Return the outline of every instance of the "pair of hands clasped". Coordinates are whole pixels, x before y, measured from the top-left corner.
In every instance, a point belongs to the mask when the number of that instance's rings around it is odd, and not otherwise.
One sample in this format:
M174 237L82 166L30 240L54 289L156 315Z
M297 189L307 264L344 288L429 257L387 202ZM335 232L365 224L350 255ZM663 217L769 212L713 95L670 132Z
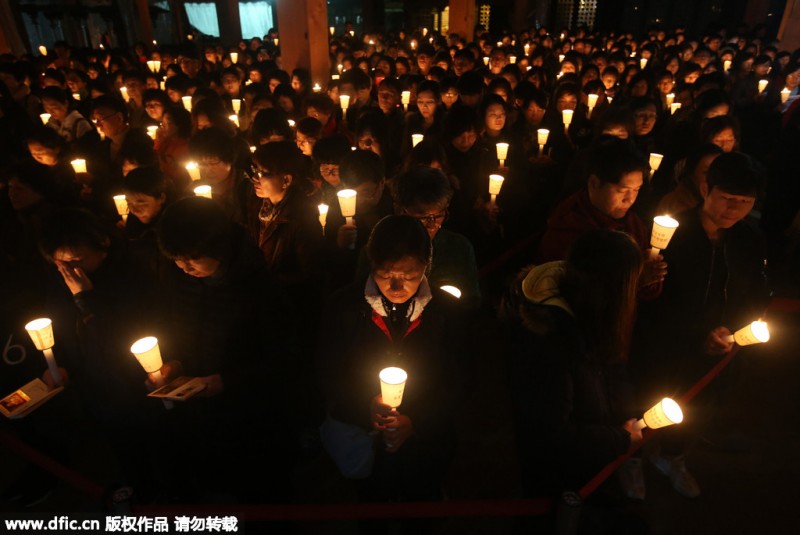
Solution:
M413 433L413 423L409 417L400 413L389 406L383 403L381 395L377 395L372 399L370 409L372 420L374 430L380 432L386 445L386 451L392 453L396 452Z

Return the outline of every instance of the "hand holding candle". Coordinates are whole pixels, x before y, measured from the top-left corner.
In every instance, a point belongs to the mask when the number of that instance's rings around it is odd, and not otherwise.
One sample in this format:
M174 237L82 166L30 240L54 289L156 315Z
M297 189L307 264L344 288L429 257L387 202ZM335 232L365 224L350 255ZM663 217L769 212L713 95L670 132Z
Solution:
M405 386L407 379L407 374L403 369L395 367L390 367L382 370L379 374L382 402L390 407L394 410L401 405Z
M566 109L562 111L562 119L564 124L565 130L566 131L569 127L572 121L573 117L574 110Z
M150 336L138 340L131 346L130 351L136 358L153 383L158 387L164 386L164 379L161 373L163 362L159 347L157 338ZM170 409L174 406L172 402L165 400L164 403L165 408Z
M236 115L239 113L241 109L241 99L232 99L232 109Z
M662 400L647 411L642 418L633 426L638 430L648 427L652 429L656 429L680 423L683 421L683 413L680 407L675 401L670 398L663 398Z
M759 320L753 322L745 327L740 329L728 337L728 342L734 342L740 346L744 346L761 343L769 342L770 336L767 323Z
M653 221L653 226L650 243L651 245L651 258L657 258L660 250L665 249L679 225L679 222L667 215L656 216Z
M340 94L339 99L340 105L343 112L346 112L349 106L350 98L350 96L345 94Z
M649 158L649 162L651 170L651 174L653 174L658 170L660 166L664 156L662 154L654 153L650 153Z
M337 195L342 216L346 218L346 226L355 227L354 217L356 213L357 195L357 191L350 189L345 189L337 192ZM351 250L355 249L356 242L355 229L349 230L350 235L346 238L339 240L340 247L345 247ZM340 230L340 237L344 231L343 226Z
M54 337L52 325L52 321L48 318L39 318L26 324L25 328L32 340L37 350L42 351L45 357L49 371L56 385L59 386L63 385L63 379L56 363L52 349L54 345Z

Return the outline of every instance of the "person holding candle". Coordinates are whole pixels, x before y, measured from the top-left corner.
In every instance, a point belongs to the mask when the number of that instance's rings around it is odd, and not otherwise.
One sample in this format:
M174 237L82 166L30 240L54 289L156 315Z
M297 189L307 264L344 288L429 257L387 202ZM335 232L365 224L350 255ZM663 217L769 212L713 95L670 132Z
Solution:
M46 87L40 95L45 112L52 115L46 126L53 129L69 144L75 148L81 147L85 149L88 143L97 142L97 137L92 126L77 109L70 110L70 101L64 91L57 87ZM80 142L87 135L91 136Z
M157 309L158 325L151 333L157 337L165 363L162 372L167 382L180 375L202 378L206 388L184 404L176 406L173 427L163 435L175 445L163 454L184 490L236 495L243 500L285 500L293 454L287 443L291 436L286 421L292 413L285 384L296 380L290 348L294 342L290 319L292 308L272 281L263 254L241 226L235 224L215 201L199 197L189 197L176 202L163 213L158 231L159 248L173 265L164 274L162 295ZM255 467L269 468L269 482L251 475Z
M368 473L361 473L357 489L364 501L415 500L441 500L441 483L452 455L454 445L453 422L460 387L459 370L454 359L460 347L454 330L455 298L429 285L424 273L432 255L429 235L419 221L409 216L387 216L376 225L366 248L371 270L369 276L335 293L330 299L323 315L317 364L330 420L323 427L323 440L341 444L343 438L324 435L333 420L360 432L369 441L369 432L376 431L374 460ZM401 366L408 374L401 407L393 408L382 404L378 372L389 366Z
M626 140L608 137L593 152L587 186L561 202L553 211L547 221L547 228L539 244L538 259L543 262L564 259L571 244L581 235L593 229L602 228L626 232L639 244L643 255L650 246L649 240L650 234L642 221L631 208L636 201L644 180L645 173L649 173L649 162ZM642 285L642 297L654 298L660 290L660 284L666 275L667 266L661 256L645 261L644 272L639 280Z
M145 166L133 170L127 174L124 180L124 193L129 212L123 231L128 244L128 249L131 256L155 278L164 268L164 260L158 249L156 238L156 228L164 209L173 200L167 179L156 166Z
M248 232L262 250L269 269L278 283L300 302L307 302L313 293L310 289L319 267L319 248L321 235L317 209L307 197L310 186L305 175L306 166L301 152L288 141L279 141L260 146L253 155L252 181L254 194L248 201Z
M649 401L665 391L679 393L695 383L708 369L709 363L726 354L734 345L727 338L733 331L761 316L769 295L765 277L765 250L761 231L747 218L763 188L763 178L755 163L745 154L734 152L718 155L708 169L707 181L699 187L703 200L699 207L674 215L681 224L663 254L670 266L670 272L664 283L662 296L643 309L637 331L641 349L633 363ZM668 431L661 439L661 453L652 456L658 470L669 476L676 490L685 496L694 497L700 493L699 485L686 469L683 455L693 438L710 422L714 398L718 396L718 386L705 390L690 406L693 417L683 428Z
M152 316L144 312L153 310L153 281L133 262L113 230L89 212L77 209L67 208L54 212L44 225L39 237L39 247L46 260L54 264L46 301L48 313L53 322L59 362L67 371L68 382L93 420L97 422L108 437L128 483L134 485L144 498L148 497L158 479L153 472L149 435L155 432L155 412L160 405L147 398L145 379L140 367L127 350L130 344L145 329Z
M508 291L501 306L505 337L508 343L510 388L515 411L516 438L519 445L522 483L526 496L558 496L565 490L580 488L604 466L642 439L641 431L635 427L637 411L632 401L632 391L626 372L643 262L639 245L627 234L607 229L594 229L578 237L572 244L566 260L537 265L523 272ZM602 502L602 489L585 503L581 513L602 518L592 501ZM621 513L606 509L606 521Z
M189 158L189 139L191 135L191 116L185 109L178 107L171 107L164 111L154 148L158 161L159 167L176 192L186 189L191 180L185 167L186 163Z
M130 144L153 147L153 141L143 129L133 129L127 121L127 109L124 102L111 96L102 96L93 100L93 118L98 129L106 138L87 161L88 173L95 181L108 182L112 187L117 187L121 184L122 174L122 162L123 147Z

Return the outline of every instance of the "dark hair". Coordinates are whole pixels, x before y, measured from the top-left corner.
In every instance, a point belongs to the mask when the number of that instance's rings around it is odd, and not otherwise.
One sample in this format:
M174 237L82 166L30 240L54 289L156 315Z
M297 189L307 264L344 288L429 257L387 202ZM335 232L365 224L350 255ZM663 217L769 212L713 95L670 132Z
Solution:
M39 235L39 248L44 257L51 261L57 249L66 247L72 249L85 246L96 251L104 251L109 248L111 237L111 232L96 216L87 210L75 208L63 208L58 210L45 220Z
M320 111L325 114L329 114L332 113L335 107L333 100L325 93L311 93L305 98L304 106L306 110L310 107L312 107Z
M26 138L26 143L36 142L49 149L56 149L62 152L67 146L65 139L58 134L53 128L42 126L34 129Z
M119 96L109 94L107 95L102 95L96 98L92 102L92 110L95 112L100 109L106 109L118 113L122 113L125 120L127 123L127 108L125 103Z
M591 355L601 362L624 362L627 358L635 315L638 283L643 263L641 250L627 233L598 228L583 234L572 245L566 259L564 277L560 286L563 297L569 304L579 325L587 339Z
M702 124L700 132L700 138L701 142L711 142L712 138L724 130L729 128L733 130L737 143L741 139L739 122L735 117L726 115L724 116L718 116L705 120Z
M42 89L40 95L41 100L52 100L64 105L69 105L69 99L65 90L59 87L53 86L49 86Z
M478 132L478 127L477 118L474 110L464 106L455 107L446 115L444 123L444 138L446 142L450 142L457 137L466 132L473 131Z
M156 166L145 166L131 170L124 179L123 184L123 189L127 192L137 193L156 198L167 192L167 182L159 168Z
M204 157L218 157L221 161L232 164L235 160L235 146L233 138L230 134L216 127L213 127L196 132L189 141L189 152L197 159Z
M351 146L347 138L340 134L321 139L315 144L312 150L312 156L316 165L325 164L339 164L344 157L351 152Z
M177 202L164 211L158 230L158 243L163 254L171 259L182 258L195 259L203 257L209 257L219 260L225 260L231 253L231 234L233 230L233 224L217 202L203 197L187 197Z
M305 117L297 122L296 131L308 137L311 137L315 139L320 139L322 134L323 126L320 121L312 117Z
M404 209L412 209L424 206L434 205L444 208L450 201L454 193L449 181L442 171L429 167L420 165L412 168L394 178L389 185L393 199L398 206Z
M251 138L254 143L258 144L262 138L268 138L272 135L277 135L282 136L286 139L294 139L294 133L288 123L288 119L285 112L279 108L266 108L259 111L254 118L251 130Z
M427 231L420 221L407 215L390 215L380 220L373 229L366 246L366 251L372 270L389 262L396 262L409 256L428 266L432 255L432 245Z
M351 151L340 161L340 176L343 182L347 187L352 188L357 186L366 182L380 183L384 178L385 172L383 159L372 151L364 150Z
M736 195L758 197L762 194L764 186L764 178L763 173L754 160L746 154L741 152L732 152L719 155L712 163L708 170L707 181L709 193L715 187L729 194Z
M275 174L281 175L290 174L293 178L292 187L306 181L304 160L302 153L293 141L280 141L272 142L259 146L253 155L253 159L255 163Z
M157 157L153 149L153 142L148 138L144 138L140 141L134 141L126 143L122 146L118 155L121 161L127 161L142 166L146 166L157 165L158 162Z
M628 173L639 171L646 175L649 171L649 161L637 149L631 141L609 136L608 138L598 143L592 151L590 162L590 175L596 176L602 184L616 184Z
M433 94L434 98L437 102L441 102L441 97L440 86L438 82L431 80L424 80L417 88L416 94L418 95L423 92L429 92Z
M189 139L192 131L191 115L184 107L170 106L164 109L164 116L169 115L174 123L177 130L178 131L177 136L183 139Z

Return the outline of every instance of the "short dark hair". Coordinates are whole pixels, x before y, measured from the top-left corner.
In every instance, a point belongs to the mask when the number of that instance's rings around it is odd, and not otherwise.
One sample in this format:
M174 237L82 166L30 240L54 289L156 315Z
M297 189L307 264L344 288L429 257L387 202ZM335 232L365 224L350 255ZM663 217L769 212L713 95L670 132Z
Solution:
M225 260L231 253L231 236L233 229L233 224L219 204L213 200L201 197L187 197L170 206L163 214L158 229L158 243L163 254L171 259L182 258L195 259L203 257L209 257L219 260Z
M707 176L708 191L710 192L715 187L729 194L736 195L758 197L762 194L764 186L764 176L763 172L752 158L746 154L741 152L721 153L710 165Z
M143 194L155 198L159 197L167 192L167 182L159 168L156 166L146 166L131 170L124 179L123 184L123 189L127 192Z
M306 179L304 161L302 153L293 141L280 141L272 142L259 146L253 155L254 162L275 174L283 175L288 174L292 176L295 180L302 181Z
M308 137L311 137L318 140L322 134L323 126L320 121L312 117L305 117L297 122L296 131Z
M384 179L385 171L383 159L372 151L364 150L355 150L344 156L340 163L340 176L344 184L348 187L355 187L366 182L371 182L378 183Z
M54 212L44 223L39 235L39 248L45 258L52 261L54 253L62 247L74 248L85 246L96 251L106 251L110 244L111 234L110 229L96 216L85 209L73 208L63 208Z
M450 201L454 193L449 181L441 170L425 166L416 166L399 175L392 180L390 188L393 199L398 206L404 209L411 209L433 205L445 207Z
M351 146L347 138L340 134L338 134L319 140L314 146L312 150L312 157L317 165L324 164L339 164L344 157L351 152Z
M193 135L189 142L189 151L195 158L208 157L218 157L221 161L232 164L235 160L235 147L233 138L230 134L219 128L215 127L211 127L200 131Z
M388 262L396 262L409 255L427 266L430 262L432 251L431 241L427 231L420 221L407 215L390 215L380 220L373 229L366 246L366 252L372 268L374 269Z
M643 174L649 172L649 162L630 140L625 140L610 136L608 138L598 143L592 151L590 162L590 175L596 176L602 184L618 184L624 175L640 170Z

